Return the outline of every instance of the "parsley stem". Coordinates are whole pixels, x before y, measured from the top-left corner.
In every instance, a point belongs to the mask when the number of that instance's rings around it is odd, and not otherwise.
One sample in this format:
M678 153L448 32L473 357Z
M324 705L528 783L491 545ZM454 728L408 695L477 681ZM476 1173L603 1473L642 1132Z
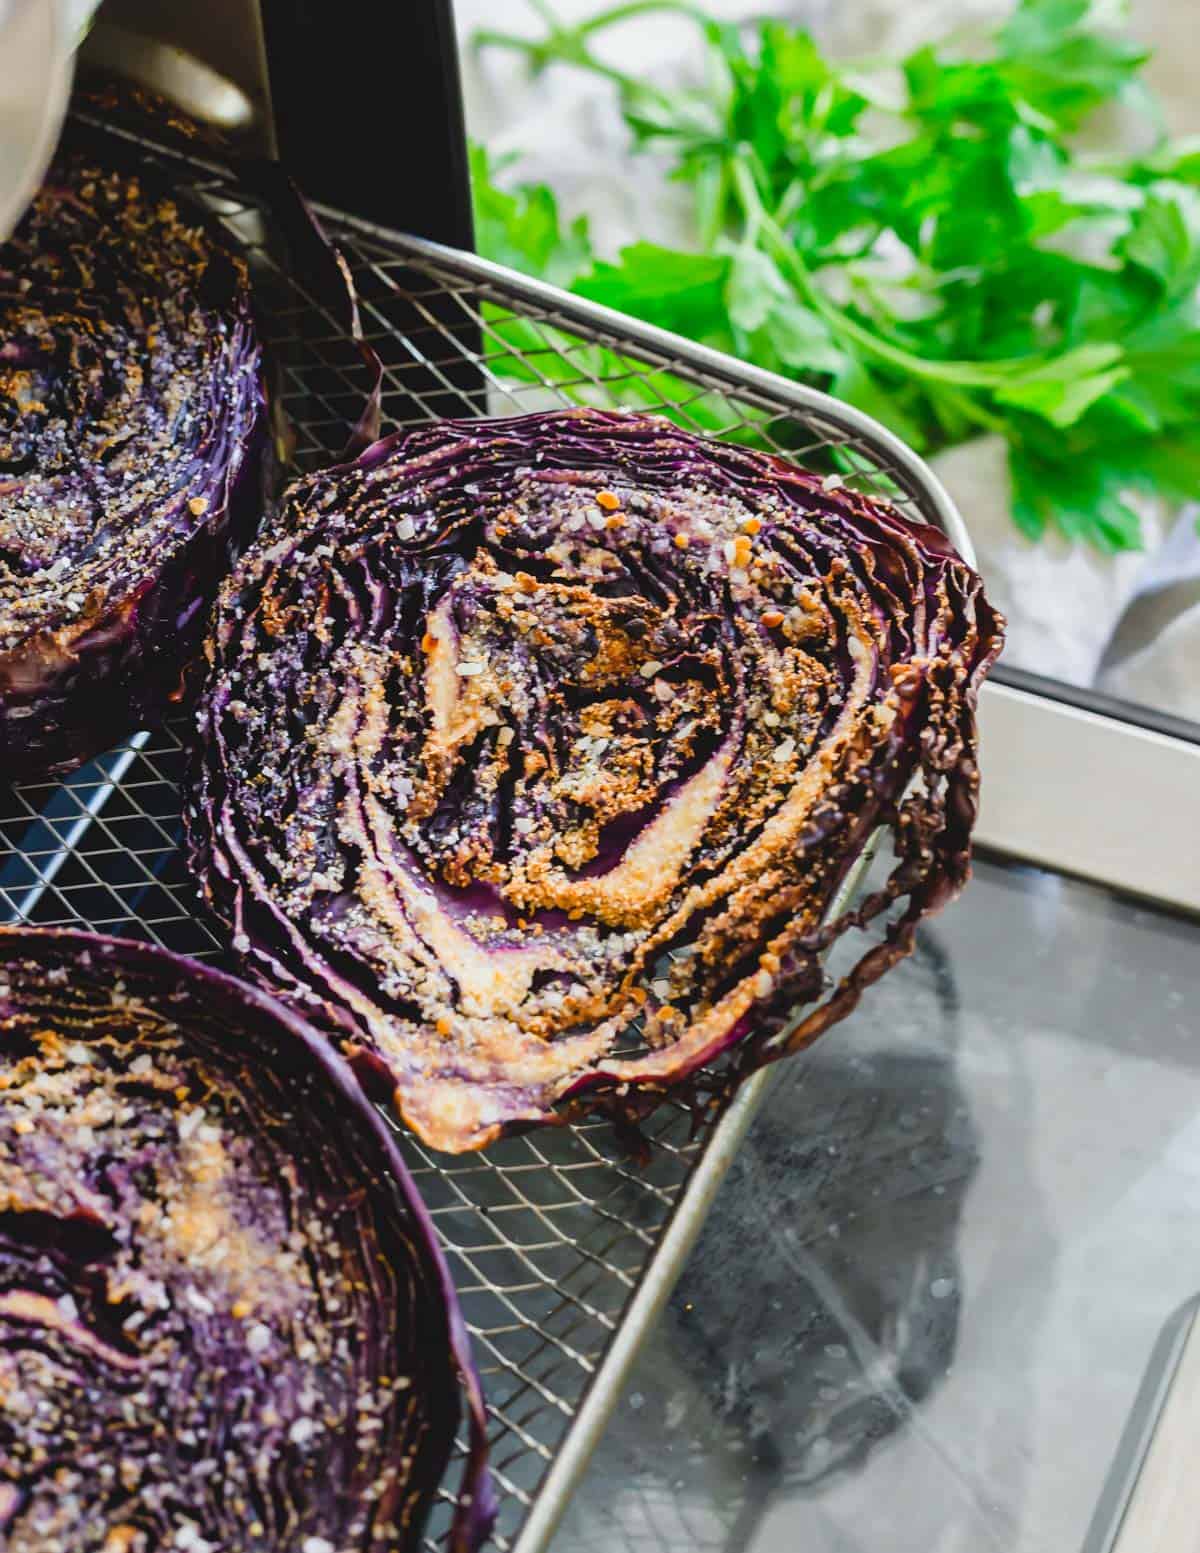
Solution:
M477 30L472 37L472 47L499 47L526 54L535 70L540 71L553 62L570 64L609 80L626 93L654 97L664 104L670 104L669 94L604 63L587 48L586 41L592 34L644 14L655 12L676 13L703 25L707 20L702 9L683 0L626 0L573 26L563 26L545 0L530 0L549 30L545 38L533 39L517 34L489 29Z
M608 80L625 92L637 92L667 101L668 95L593 57L573 31L554 32L539 40L501 31L480 28L472 37L473 47L497 47L526 55L534 71L539 72L552 62L565 63L587 70Z
M584 21L571 30L581 37L639 15L654 12L676 13L690 18L703 25L708 19L702 7L690 4L685 0L625 0L625 3L619 4L606 11L602 11Z
M837 307L823 292L797 250L762 201L756 183L744 160L732 162L734 186L743 209L748 241L754 242L762 233L778 265L796 287L804 301L827 322L837 334L893 368L917 379L993 391L1032 371L1044 367L1051 358L1043 354L980 362L922 358L884 339Z

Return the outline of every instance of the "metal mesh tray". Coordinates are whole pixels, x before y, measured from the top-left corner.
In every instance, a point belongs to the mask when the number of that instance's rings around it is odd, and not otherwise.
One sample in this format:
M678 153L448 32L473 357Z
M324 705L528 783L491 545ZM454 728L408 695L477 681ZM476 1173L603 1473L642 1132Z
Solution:
M569 1494L602 1430L639 1341L671 1287L769 1077L760 1074L695 1133L690 1112L667 1105L647 1124L653 1155L645 1167L633 1163L604 1121L504 1141L483 1155L439 1156L405 1136L406 1155L441 1234L484 1376L499 1508L496 1547L538 1553L547 1546ZM569 403L619 404L664 414L690 430L754 441L842 473L847 481L891 498L911 516L940 525L969 554L957 512L929 472L901 443L857 412L815 393L479 260L320 209L321 219L347 259L358 290L365 334L385 363L384 410L388 430L447 415L505 414ZM84 926L211 959L223 951L199 907L179 851L182 726L139 734L65 780L0 790L0 921ZM343 329L290 266L269 216L229 169L138 140L137 155L221 220L249 259L284 406L295 431L294 467L311 469L336 453L361 392L361 375ZM448 1523L447 1503L461 1464L455 1461L429 1528L428 1547L437 1548Z

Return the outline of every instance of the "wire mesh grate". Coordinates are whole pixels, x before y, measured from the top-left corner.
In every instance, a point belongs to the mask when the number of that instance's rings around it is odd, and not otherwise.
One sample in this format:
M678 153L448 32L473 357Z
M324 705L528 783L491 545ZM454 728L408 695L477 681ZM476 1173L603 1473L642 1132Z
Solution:
M494 1543L528 1553L546 1542L526 1529L529 1512L590 1391L615 1391L622 1367L608 1356L611 1344L714 1130L713 1117L696 1133L691 1112L668 1103L646 1125L652 1149L648 1164L635 1164L603 1120L503 1141L483 1156L436 1156L406 1135L402 1145L445 1245L485 1381L500 1510ZM915 517L938 523L946 513L919 466L851 411L483 263L322 210L321 217L349 263L359 295L364 335L384 362L384 417L389 431L445 416L508 415L565 403L633 407L666 415L691 431L746 440L813 463L892 500ZM202 958L221 956L222 944L202 915L180 851L180 797L187 723L141 734L65 779L0 791L0 921L71 925L138 938ZM293 270L266 211L229 172L138 141L143 163L164 162L169 184L209 210L247 255L292 442L290 462L301 471L337 455L362 396L361 363L336 319ZM444 1536L459 1463L453 1464L428 1533L431 1550Z

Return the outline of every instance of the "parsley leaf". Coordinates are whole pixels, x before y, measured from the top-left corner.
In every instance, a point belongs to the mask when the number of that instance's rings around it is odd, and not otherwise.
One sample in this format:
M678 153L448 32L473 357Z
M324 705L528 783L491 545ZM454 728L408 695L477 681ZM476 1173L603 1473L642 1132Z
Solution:
M600 262L573 287L577 294L700 342L728 349L733 342L728 327L722 327L723 300L730 269L728 258L676 251L648 243L637 243L623 250L617 263Z
M500 185L506 171L473 153L477 228L483 253L629 314L845 398L927 453L990 431L1008 440L1015 524L1033 539L1053 528L1070 540L1107 550L1137 548L1142 534L1130 493L1152 488L1175 500L1200 496L1200 140L1172 144L1159 134L1152 150L1134 158L1080 152L1075 134L1096 110L1117 99L1146 114L1156 135L1162 118L1140 75L1147 52L1101 20L1094 0L1019 0L1002 26L969 48L946 39L894 61L838 62L824 55L808 32L779 21L715 23L689 0L625 0L569 26L536 0L547 30L538 38L488 31L478 42L523 53L536 71L557 66L598 73L617 90L636 156L652 150L668 175L691 187L696 218L690 252L639 241L603 262L592 254L586 220L565 225L549 188ZM671 87L621 71L592 51L597 35L651 9L690 17L706 47L704 80ZM563 390L588 400L668 397L665 379L648 395L631 385L616 353L573 346ZM523 381L536 381L537 345L519 319L497 320L512 348L507 370ZM702 425L722 430L715 410Z
M565 287L591 266L592 258L587 219L582 216L564 230L553 191L543 185L523 185L513 192L504 192L497 186L492 165L484 148L475 144L469 149L476 237L481 252L497 262Z

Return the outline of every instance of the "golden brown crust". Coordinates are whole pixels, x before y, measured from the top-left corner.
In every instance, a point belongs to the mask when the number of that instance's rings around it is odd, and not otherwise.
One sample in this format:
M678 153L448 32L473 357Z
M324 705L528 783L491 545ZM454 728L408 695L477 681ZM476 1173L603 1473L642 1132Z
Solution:
M677 1082L727 1047L768 1056L785 1012L819 992L823 916L870 825L884 822L914 841L893 897L908 896L916 918L962 882L974 796L973 706L977 683L999 647L999 628L974 576L933 531L913 528L890 509L763 456L704 442L652 418L584 412L429 427L292 488L278 526L221 596L190 826L209 897L241 935L252 965L383 1059L405 1119L437 1148L478 1147L516 1123L550 1119L558 1102ZM927 790L904 797L918 768Z

